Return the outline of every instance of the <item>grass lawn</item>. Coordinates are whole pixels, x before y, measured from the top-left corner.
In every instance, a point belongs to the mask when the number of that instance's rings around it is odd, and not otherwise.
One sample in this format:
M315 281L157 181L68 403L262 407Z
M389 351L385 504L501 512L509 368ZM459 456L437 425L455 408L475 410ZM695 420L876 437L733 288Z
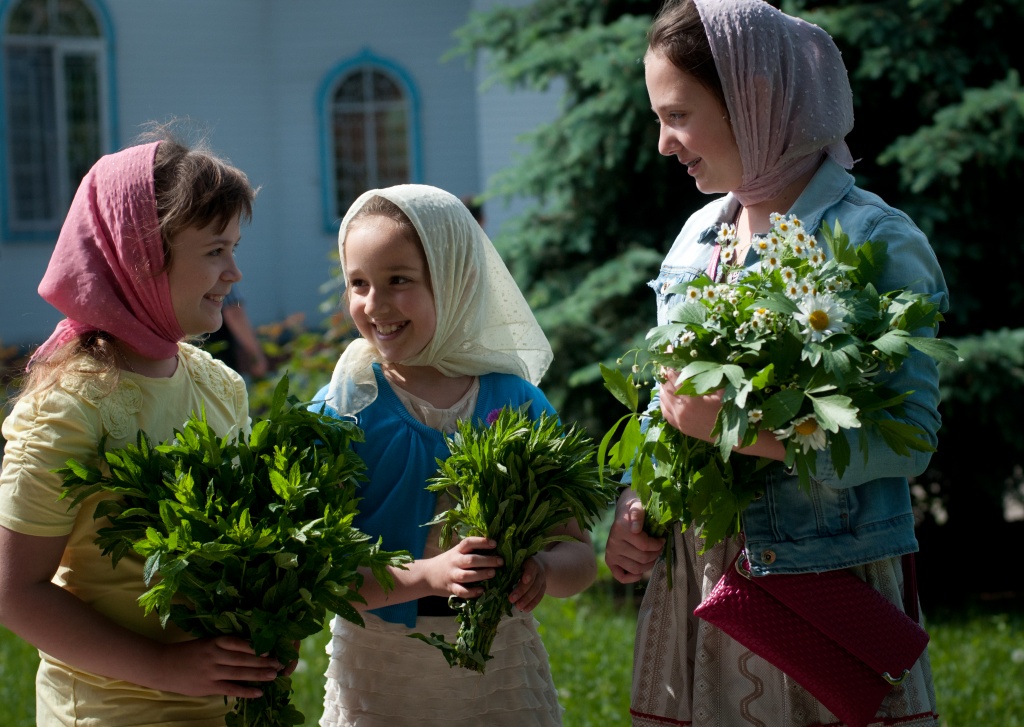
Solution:
M977 605L961 611L929 613L930 651L943 727L1024 727L1024 609L1019 601L999 604ZM628 699L635 614L632 609L614 606L607 588L597 586L573 599L545 599L536 613L551 660L554 677L565 712L565 727L613 727L628 725ZM37 658L34 650L0 627L0 697L5 727L31 727L34 723L33 677ZM329 636L326 632L307 639L302 648L303 659L295 676L295 703L306 715L308 725L315 725L320 713L326 657L323 650Z

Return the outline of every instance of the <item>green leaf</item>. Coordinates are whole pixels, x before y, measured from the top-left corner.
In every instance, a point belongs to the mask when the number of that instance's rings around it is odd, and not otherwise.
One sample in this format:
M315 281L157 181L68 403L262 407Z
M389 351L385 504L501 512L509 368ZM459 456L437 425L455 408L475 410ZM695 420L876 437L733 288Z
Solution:
M776 429L785 425L798 416L806 396L802 391L795 389L785 389L774 394L766 400L762 409L763 415L763 426L769 429Z
M615 398L632 412L636 412L638 408L638 395L631 376L627 376L618 369L613 369L601 364L600 368L605 387Z
M809 396L813 406L815 417L819 425L829 432L836 432L841 428L847 429L861 427L857 408L852 405L850 397L842 395L834 395L823 397Z

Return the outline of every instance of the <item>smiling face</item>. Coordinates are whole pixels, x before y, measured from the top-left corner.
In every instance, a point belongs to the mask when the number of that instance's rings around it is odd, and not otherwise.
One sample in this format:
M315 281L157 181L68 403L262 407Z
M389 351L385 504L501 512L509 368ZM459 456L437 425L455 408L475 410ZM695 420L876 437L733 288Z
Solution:
M674 156L685 165L700 191L709 194L733 191L741 186L743 175L741 158L725 109L717 97L692 75L681 70L658 51L648 52L645 58L645 77L652 109L657 116L660 127L658 150L664 156Z
M235 262L235 250L240 238L240 219L236 214L221 232L216 230L219 226L217 220L203 228L187 227L176 234L170 239L171 261L167 272L173 308L179 324L187 337L217 331L222 326L222 302L234 284L241 280L242 275Z
M348 228L344 244L344 264L349 312L360 334L378 350L386 362L398 363L418 354L429 344L435 333L437 320L428 264L421 245L411 233L390 219L374 216L363 218Z

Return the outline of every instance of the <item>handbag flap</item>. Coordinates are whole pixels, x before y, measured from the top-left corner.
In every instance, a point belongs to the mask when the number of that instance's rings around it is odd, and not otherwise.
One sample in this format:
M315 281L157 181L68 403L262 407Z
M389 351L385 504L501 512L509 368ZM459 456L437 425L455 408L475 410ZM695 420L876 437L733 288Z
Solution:
M779 574L763 576L747 576L750 580L862 661L875 673L897 679L917 661L929 641L927 632L881 594L848 570L836 570L809 574Z

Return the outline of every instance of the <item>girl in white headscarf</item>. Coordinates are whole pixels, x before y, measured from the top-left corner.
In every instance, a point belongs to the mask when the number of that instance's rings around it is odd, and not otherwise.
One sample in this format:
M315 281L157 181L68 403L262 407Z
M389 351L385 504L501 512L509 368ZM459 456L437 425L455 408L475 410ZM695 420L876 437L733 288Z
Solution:
M722 223L734 224L742 244L735 260L756 265L757 255L747 255L752 236L770 231L770 213L796 214L810 234L838 220L852 241L885 240L889 257L877 281L880 292L906 288L929 294L945 311L947 292L943 276L925 236L905 214L857 187L847 170L854 164L844 139L853 126L852 92L838 48L824 31L758 0L668 0L650 28L644 69L652 108L660 124L659 151L680 161L703 193L726 193L689 218L663 263L655 287L660 325L676 301L669 291L705 273L717 280L721 274L716 236ZM907 478L924 472L929 454L896 455L881 440L869 442L870 459L856 458L839 478L828 449L820 450L809 493L799 487L797 476L783 469L784 446L771 431L760 431L756 443L736 454L774 458L759 489L764 493L743 512L742 535L704 551L693 528L672 533L675 556L674 589L668 591L661 554L665 542L643 534L643 507L631 489L621 495L607 544L606 560L617 580L633 583L654 568L638 620L631 711L634 725L688 725L708 727L840 725L840 721L790 677L693 613L743 548L754 575L819 572L847 568L910 614L917 608L916 592L900 558L917 550ZM917 353L894 374L884 374L891 390L913 392L905 401L903 421L926 432L934 446L939 425L937 372L933 360ZM907 677L886 696L872 724L928 726L938 724L927 650ZM656 401L667 421L685 434L708 441L721 405L720 394L701 397L676 396L673 387L662 385Z
M341 223L339 242L348 310L362 337L349 344L337 364L332 380L317 396L330 414L355 418L366 437L355 449L368 466L357 525L391 549L408 549L416 560L406 569L393 571L396 587L386 594L371 576L360 593L366 600L365 629L335 617L322 725L560 725L561 713L544 648L530 613L544 595L568 597L591 585L597 571L590 537L573 522L563 530L572 537L527 561L521 582L509 597L519 611L500 625L485 675L448 667L436 648L407 636L412 633L442 633L452 642L458 627L446 597L476 598L483 590L474 584L492 576L502 559L485 551L496 544L483 538L467 538L445 552L439 551L437 532L422 527L445 505L424 487L448 452L446 439L461 418L484 420L497 408L528 404L531 415L554 411L537 385L551 361L551 350L530 309L486 234L458 197L426 185L403 185L367 192L357 199Z

